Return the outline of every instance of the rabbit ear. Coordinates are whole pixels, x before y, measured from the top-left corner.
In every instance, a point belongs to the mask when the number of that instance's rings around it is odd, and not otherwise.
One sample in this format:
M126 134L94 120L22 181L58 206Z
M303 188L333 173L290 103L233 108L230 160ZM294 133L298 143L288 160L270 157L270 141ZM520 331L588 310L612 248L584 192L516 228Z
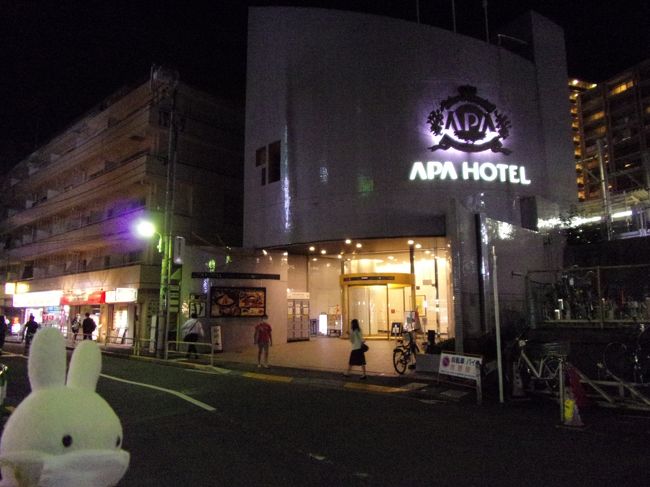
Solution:
M75 349L73 353L68 374L67 385L71 387L79 388L94 391L101 371L101 353L97 344L92 341L82 341Z
M66 358L64 338L60 331L54 328L45 328L38 331L35 335L30 348L28 364L28 374L31 386L33 391L48 387L63 386L65 382Z

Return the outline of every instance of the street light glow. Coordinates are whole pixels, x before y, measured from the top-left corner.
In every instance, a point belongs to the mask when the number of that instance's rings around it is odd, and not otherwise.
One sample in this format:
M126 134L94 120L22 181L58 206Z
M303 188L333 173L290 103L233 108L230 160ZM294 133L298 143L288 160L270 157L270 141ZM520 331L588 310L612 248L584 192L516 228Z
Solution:
M145 238L149 238L153 236L157 233L155 226L152 222L145 220L139 220L136 224L135 228L138 235Z
M150 238L154 236L154 235L158 235L159 239L157 246L158 251L162 253L162 236L156 229L155 225L151 222L147 220L139 220L135 225L135 230L137 235L143 238Z

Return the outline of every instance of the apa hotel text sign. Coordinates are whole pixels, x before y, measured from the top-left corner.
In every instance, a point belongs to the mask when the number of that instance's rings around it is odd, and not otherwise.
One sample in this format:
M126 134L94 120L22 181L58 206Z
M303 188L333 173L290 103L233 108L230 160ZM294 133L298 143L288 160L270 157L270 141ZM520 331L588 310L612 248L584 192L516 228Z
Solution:
M488 151L509 155L513 151L503 146L503 141L508 138L511 124L507 116L497 110L494 104L483 98L477 96L477 88L470 86L460 86L457 95L451 96L441 102L438 108L431 111L427 119L435 144L429 148L432 152L451 149L467 153L476 153ZM454 180L497 182L527 185L532 181L526 177L525 167L511 164L487 162L474 162L464 161L458 165L448 161L433 161L423 162L417 161L412 164L409 180Z
M490 182L495 181L526 185L530 184L531 180L527 179L524 166L510 165L502 163L496 163L486 162L482 163L476 162L462 162L461 166L458 170L455 165L450 161L429 161L425 163L421 162L414 162L411 169L409 179L414 180L418 179L423 180L469 180Z

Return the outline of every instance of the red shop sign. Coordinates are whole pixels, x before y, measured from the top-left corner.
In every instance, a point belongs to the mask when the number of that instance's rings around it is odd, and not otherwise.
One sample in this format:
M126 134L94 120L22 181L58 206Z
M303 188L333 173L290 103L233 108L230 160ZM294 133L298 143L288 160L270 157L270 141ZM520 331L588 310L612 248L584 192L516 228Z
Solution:
M61 305L74 305L97 304L101 304L105 303L105 291L95 291L91 293L75 294L64 294L61 298Z

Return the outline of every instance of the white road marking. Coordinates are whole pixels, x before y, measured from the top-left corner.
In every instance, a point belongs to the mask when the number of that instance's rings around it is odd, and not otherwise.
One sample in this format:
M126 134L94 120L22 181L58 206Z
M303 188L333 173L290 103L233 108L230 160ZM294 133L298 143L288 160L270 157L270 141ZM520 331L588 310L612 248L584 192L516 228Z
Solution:
M164 392L175 396L208 411L216 411L216 408L209 405L177 391L149 384L132 381L104 374L101 374L101 377L116 381L134 385L152 389Z

